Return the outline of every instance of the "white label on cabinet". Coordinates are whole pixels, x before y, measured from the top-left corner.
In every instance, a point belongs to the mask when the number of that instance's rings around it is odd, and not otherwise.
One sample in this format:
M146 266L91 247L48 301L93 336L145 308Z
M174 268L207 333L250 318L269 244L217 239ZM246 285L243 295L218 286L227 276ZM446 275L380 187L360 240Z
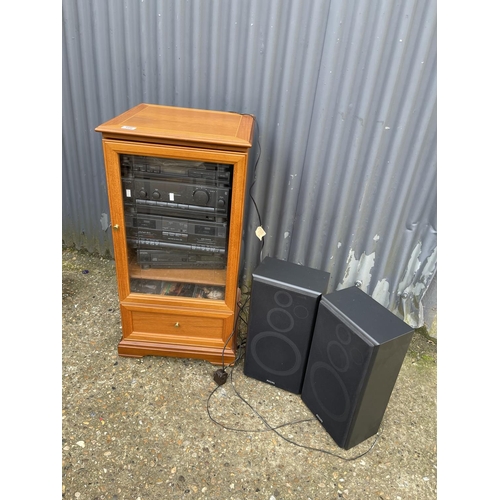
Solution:
M131 197L131 191L130 189L126 189L126 195L127 197Z
M174 193L169 193L169 201L174 201Z
M134 130L137 128L133 126L123 126L120 128L128 130Z

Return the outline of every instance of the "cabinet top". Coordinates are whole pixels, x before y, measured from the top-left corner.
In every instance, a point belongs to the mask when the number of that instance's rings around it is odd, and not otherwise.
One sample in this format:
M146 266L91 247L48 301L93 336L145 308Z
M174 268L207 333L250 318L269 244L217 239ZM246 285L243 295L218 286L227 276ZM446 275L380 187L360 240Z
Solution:
M247 151L252 145L254 119L252 115L239 114L234 112L215 111L166 106L142 103L136 106L95 128L96 132L102 133L103 138L187 146L240 151Z

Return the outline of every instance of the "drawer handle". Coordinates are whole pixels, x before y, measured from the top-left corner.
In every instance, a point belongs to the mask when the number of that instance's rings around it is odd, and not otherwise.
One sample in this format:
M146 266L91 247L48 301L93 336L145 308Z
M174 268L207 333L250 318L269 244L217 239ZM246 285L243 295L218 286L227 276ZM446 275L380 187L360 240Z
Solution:
M177 322L173 325L176 327L180 327L180 326L179 322Z

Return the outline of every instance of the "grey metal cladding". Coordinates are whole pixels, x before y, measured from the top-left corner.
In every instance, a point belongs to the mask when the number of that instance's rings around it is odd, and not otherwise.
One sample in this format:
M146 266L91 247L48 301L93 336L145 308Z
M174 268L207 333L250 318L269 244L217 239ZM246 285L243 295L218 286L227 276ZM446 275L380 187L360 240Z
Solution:
M238 1L227 0L113 1L63 0L63 239L66 244L103 254L112 251L111 234L102 225L109 213L100 138L94 127L140 102L252 113L258 121L259 145L255 142L250 156L249 181L266 233L263 250L254 232L260 222L253 204L248 199L243 256L245 281L250 285L251 273L262 257L268 255L328 271L331 275L329 291L362 282L360 287L413 326L422 326L422 300L437 266L436 173L436 0L346 0L340 1L260 0ZM253 169L260 145L260 157L255 177Z

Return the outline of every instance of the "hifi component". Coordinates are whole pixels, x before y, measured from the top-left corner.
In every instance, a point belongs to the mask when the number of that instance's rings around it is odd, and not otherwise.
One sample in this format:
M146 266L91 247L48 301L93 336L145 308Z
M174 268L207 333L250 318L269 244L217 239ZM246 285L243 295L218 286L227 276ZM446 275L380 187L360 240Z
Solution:
M317 308L322 293L326 292L330 275L326 272L270 257L266 257L255 270L253 275L244 369L244 373L248 376L294 393L300 393L304 375Z
M414 330L358 287L351 287L322 296L319 305L302 393L302 400L341 448L349 449L377 433L412 337Z

